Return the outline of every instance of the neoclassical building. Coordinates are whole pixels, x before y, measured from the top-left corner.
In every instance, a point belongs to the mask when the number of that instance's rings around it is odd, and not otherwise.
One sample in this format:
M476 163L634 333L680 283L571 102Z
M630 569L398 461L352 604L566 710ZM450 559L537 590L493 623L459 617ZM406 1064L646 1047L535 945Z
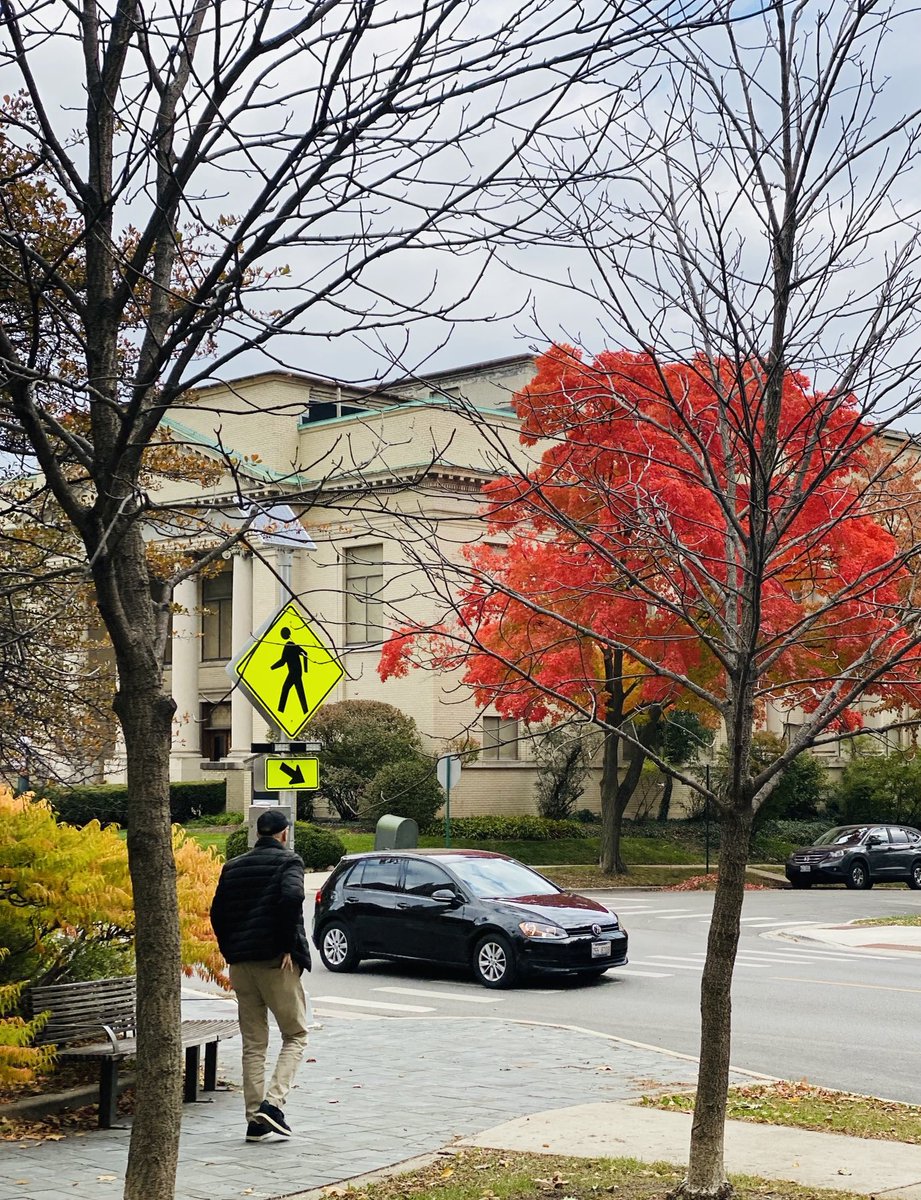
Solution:
M469 732L483 747L451 798L454 813L532 811L535 767L523 729L491 712L478 713L457 680L419 670L383 684L376 673L381 645L391 628L411 620L429 621L436 610L435 592L451 584L425 568L441 555L460 560L462 548L484 537L485 529L477 515L483 483L508 466L507 455L522 457L510 398L533 375L533 358L521 355L394 383L382 390L363 390L289 372L269 372L197 389L165 421L173 441L216 463L233 462L214 482L191 490L175 480L163 481L152 495L166 505L196 509L196 535L171 535L203 549L247 517L246 503L258 502L260 514L246 536L251 549L236 546L215 569L178 585L168 672L177 710L171 766L174 779L195 779L212 770L226 771L230 804L248 803L249 773L240 770L253 742L266 740L268 729L239 689L231 689L226 662L290 594L298 598L346 671L329 700L383 699L413 716L433 754L441 753L459 736ZM589 786L585 806L597 807L597 788ZM118 777L117 760L108 775Z

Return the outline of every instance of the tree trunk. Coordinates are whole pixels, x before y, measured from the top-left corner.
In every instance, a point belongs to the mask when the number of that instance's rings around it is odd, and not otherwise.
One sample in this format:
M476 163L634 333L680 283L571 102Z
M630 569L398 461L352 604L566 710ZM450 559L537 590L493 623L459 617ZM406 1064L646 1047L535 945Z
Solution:
M182 1057L180 1033L181 950L175 864L173 855L169 795L169 760L175 703L163 690L162 667L156 651L158 624L166 616L154 602L144 543L137 522L114 537L112 551L106 554L104 537L90 542L98 606L111 638L118 671L118 686L113 705L124 734L127 765L128 805L127 852L133 896L137 982L137 1041L136 1106L130 1141L124 1194L125 1200L173 1200L178 1157L182 1098Z
M619 747L620 739L616 730L604 727L602 782L601 780L601 807L602 821L599 865L602 872L609 874L626 874L627 870L620 853L622 814L618 812Z
M701 1022L700 1061L687 1178L675 1193L698 1200L728 1197L733 1193L724 1169L724 1131L731 1045L731 985L738 942L752 814L723 809L720 821L721 840L719 860L719 876L708 940L707 956L701 984Z
M162 692L159 682L133 678L121 682L114 706L124 732L128 770L128 859L134 899L137 978L137 1079L135 1115L131 1134L124 1194L125 1200L173 1200L181 1120L182 1071L180 989L181 959L175 867L172 848L169 796L169 756L174 702Z
M671 775L666 774L664 778L662 794L661 794L657 817L657 822L664 822L668 820L670 809L670 804L673 791L674 780Z

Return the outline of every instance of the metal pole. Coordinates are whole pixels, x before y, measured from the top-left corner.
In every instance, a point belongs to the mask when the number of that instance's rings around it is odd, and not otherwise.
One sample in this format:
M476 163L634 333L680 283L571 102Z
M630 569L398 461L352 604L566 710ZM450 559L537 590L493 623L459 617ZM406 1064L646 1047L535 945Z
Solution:
M705 870L708 875L710 872L710 768L709 763L705 765L705 783L706 787L705 808L705 847L706 863Z
M445 815L445 847L450 849L451 843L450 802L452 770L450 762L448 766L446 786L445 790L446 794Z

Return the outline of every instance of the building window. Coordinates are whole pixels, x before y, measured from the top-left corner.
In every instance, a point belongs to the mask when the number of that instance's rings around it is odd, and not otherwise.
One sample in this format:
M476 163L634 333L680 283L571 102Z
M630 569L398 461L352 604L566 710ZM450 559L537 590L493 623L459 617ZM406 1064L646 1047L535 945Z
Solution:
M504 761L517 760L519 756L519 744L518 721L488 716L483 718L482 759L488 761Z
M201 706L201 742L200 751L203 757L212 761L218 761L227 757L230 749L230 739L231 705L225 702L203 702Z
M227 661L232 655L232 571L222 571L218 576L202 579L202 661Z
M358 645L382 641L383 632L381 592L383 588L383 546L379 544L354 548L344 551L345 570L346 619L345 640L346 645Z

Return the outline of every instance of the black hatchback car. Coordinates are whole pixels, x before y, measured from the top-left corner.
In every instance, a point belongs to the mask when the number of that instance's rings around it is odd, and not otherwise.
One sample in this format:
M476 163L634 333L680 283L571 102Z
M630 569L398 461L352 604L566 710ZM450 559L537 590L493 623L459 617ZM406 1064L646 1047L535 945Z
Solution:
M529 970L579 973L584 977L596 977L627 960L627 935L615 914L596 901L559 888L536 871L504 855L484 851L450 849L430 851L382 851L345 856L317 894L312 936L325 967L335 972L352 971L362 958L408 958L469 967L480 983L489 988L508 988Z
M785 865L785 874L794 888L807 888L816 883L843 883L850 889L868 889L875 883L904 882L912 889L921 889L921 832L913 827L897 825L874 825L868 823L836 827L823 834L813 845L798 849L789 856Z

